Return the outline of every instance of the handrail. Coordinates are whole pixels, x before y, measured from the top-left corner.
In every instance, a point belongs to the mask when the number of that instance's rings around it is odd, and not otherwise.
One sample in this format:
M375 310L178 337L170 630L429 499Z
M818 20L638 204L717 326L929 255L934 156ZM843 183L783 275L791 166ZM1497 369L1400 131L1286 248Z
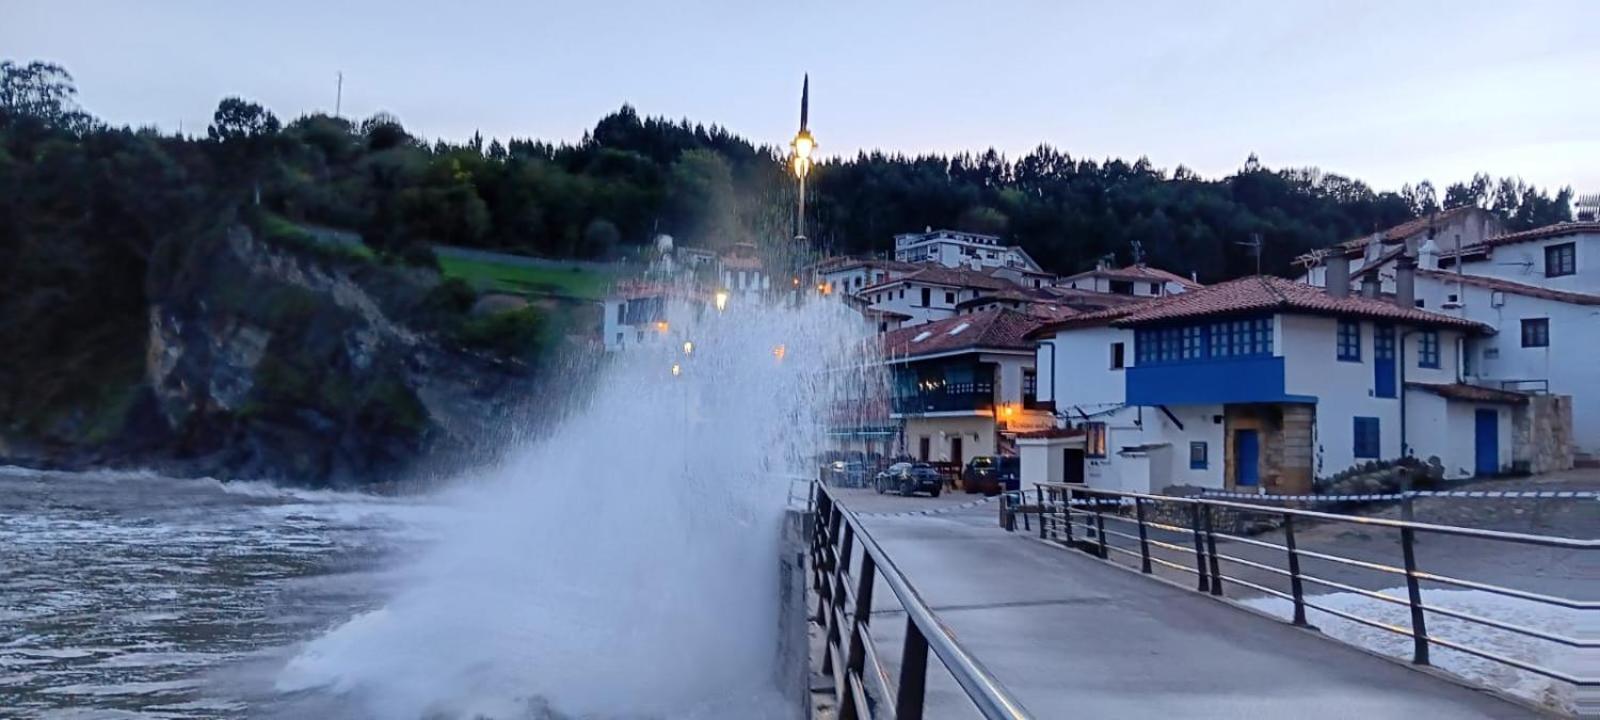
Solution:
M1140 559L1140 572L1153 573L1153 564L1193 573L1198 579L1197 590L1221 597L1228 582L1289 600L1293 606L1293 625L1307 626L1307 608L1413 639L1412 663L1430 665L1429 646L1437 645L1584 688L1600 686L1600 677L1579 676L1430 634L1425 620L1428 612L1500 631L1575 648L1600 648L1600 640L1582 635L1577 637L1423 602L1421 583L1425 581L1485 591L1551 607L1600 611L1600 601L1553 596L1419 570L1415 549L1417 532L1578 551L1600 548L1600 541L1346 515L1206 498L1166 496L1145 493L1089 488L1079 484L1039 483L1034 492L1038 504L1024 511L1038 514L1038 538L1077 547L1107 561L1111 551ZM1296 518L1398 530L1403 563L1397 566L1298 548L1295 537ZM1410 608L1410 628L1319 605L1307 599L1304 582L1349 592ZM1302 571L1301 559L1326 561L1404 577L1406 597L1380 593ZM1282 544L1222 532L1215 527L1214 514L1219 508L1281 518ZM1217 539L1285 554L1287 568L1218 552ZM1268 571L1275 577L1290 579L1290 592L1284 593L1223 572L1230 565ZM1187 508L1189 528L1147 520L1147 507ZM1193 537L1194 550L1148 537L1150 528ZM1151 547L1194 555L1193 568L1151 556ZM1139 535L1105 530L1105 518L1136 524ZM1108 535L1137 542L1138 551L1109 544ZM1014 529L1015 522L1003 518L1003 523Z
M924 707L928 650L941 661L983 717L993 720L1017 720L1033 717L978 659L961 645L853 513L836 500L825 484L817 483L813 488L816 511L812 534L813 585L818 597L818 615L825 631L823 673L835 676L840 720L874 718L921 719ZM874 578L881 576L907 614L898 688L890 688L878 658L882 652L872 643L869 629ZM866 677L875 677L886 707L874 707L863 691ZM860 544L860 571L854 578L849 571L856 541ZM870 658L872 674L866 674Z

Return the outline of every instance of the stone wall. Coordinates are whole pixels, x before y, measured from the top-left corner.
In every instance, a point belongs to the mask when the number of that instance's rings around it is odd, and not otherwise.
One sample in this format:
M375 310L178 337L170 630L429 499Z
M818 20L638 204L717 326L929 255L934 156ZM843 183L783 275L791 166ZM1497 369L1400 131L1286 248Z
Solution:
M1226 488L1233 488L1238 475L1235 468L1234 433L1242 429L1258 431L1260 441L1259 476L1262 489L1271 494L1302 494L1311 492L1313 475L1313 442L1314 406L1298 404L1276 405L1230 405L1225 408L1225 423L1224 474Z
M1526 406L1516 414L1513 431L1513 459L1518 469L1534 473L1541 473L1573 469L1574 463L1572 397L1563 395L1536 395L1530 397Z

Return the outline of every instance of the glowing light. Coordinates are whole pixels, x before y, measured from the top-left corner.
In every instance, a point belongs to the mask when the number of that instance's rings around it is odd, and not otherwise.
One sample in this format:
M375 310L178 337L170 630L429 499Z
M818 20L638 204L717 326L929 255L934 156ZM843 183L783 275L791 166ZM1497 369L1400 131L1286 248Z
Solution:
M800 278L795 276L792 280L792 285L796 287L800 286Z
M714 296L714 301L715 307L719 312L724 311L728 303L729 297L729 292L725 290L717 290Z
M694 348L694 344L690 341L685 341L682 346L683 352L686 355L692 354Z
M1002 410L1003 414L1007 419L1013 416L1015 412L1015 406L1008 404L1004 405Z
M671 374L674 376L679 376L681 373L681 366L675 362L671 367Z
M669 325L667 321L657 321L655 324L655 328L657 332L665 334L669 329Z
M786 347L784 344L780 344L775 346L772 352L773 356L779 361L782 361L786 355Z

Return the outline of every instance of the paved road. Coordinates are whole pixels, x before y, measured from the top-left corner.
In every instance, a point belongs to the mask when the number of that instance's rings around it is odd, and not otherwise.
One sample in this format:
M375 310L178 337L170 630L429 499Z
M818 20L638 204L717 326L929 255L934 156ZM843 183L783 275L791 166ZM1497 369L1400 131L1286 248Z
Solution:
M955 508L974 498L957 494L930 501L878 496L869 492L843 491L844 504L866 514L936 508L939 514L912 516L877 515L864 518L866 526L960 641L1013 691L1036 717L1333 718L1517 718L1533 716L1526 709L1201 596L1073 553L998 530L994 504ZM875 592L873 631L894 677L904 621L892 592L882 582ZM930 718L974 717L969 704L949 675L936 670L929 681Z

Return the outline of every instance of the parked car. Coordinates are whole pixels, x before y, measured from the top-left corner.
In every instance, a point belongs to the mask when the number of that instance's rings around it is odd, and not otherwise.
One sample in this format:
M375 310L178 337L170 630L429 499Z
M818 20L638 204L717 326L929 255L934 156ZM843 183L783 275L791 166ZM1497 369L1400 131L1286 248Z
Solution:
M876 476L874 484L878 493L896 492L903 495L909 495L919 492L926 492L932 497L939 497L942 489L942 479L936 468L925 462L897 462Z
M962 472L963 488L969 493L982 493L992 496L1006 491L1017 490L1020 486L1020 463L1018 458L1003 456L976 456L971 459Z
M845 487L865 487L867 483L867 470L865 464L858 460L836 460L828 465L829 483L836 486Z

